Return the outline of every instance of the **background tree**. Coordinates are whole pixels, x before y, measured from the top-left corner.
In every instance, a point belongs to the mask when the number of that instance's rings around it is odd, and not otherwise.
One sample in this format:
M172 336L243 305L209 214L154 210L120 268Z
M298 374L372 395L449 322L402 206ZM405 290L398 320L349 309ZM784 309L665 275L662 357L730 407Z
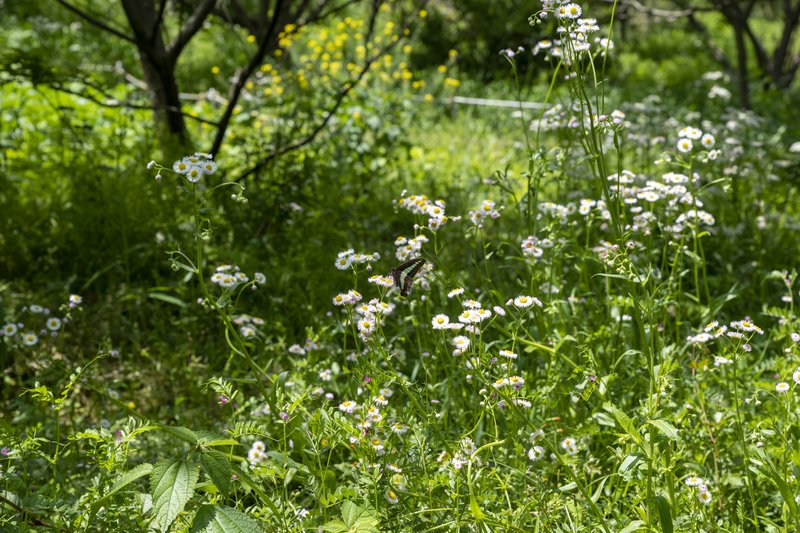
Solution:
M364 38L367 48L376 48L370 42L374 21L383 0L303 0L295 3L282 0L232 0L225 2L214 0L185 0L175 3L164 0L119 0L128 28L122 29L106 20L120 18L112 4L106 4L104 13L93 12L86 6L64 0L55 0L64 8L103 31L135 46L141 69L150 100L162 150L173 155L192 151L195 147L187 128L181 93L179 67L180 57L195 36L205 27L232 36L236 30L244 30L254 39L257 46L246 56L231 78L224 107L217 119L202 119L216 128L210 147L202 147L214 155L220 151L232 116L247 82L269 55L282 48L280 42L289 33L299 32L304 27L357 4L365 4L371 12L370 27ZM395 41L366 59L355 80L344 83L341 89L342 95L334 104L339 106L346 95L376 60L394 46Z

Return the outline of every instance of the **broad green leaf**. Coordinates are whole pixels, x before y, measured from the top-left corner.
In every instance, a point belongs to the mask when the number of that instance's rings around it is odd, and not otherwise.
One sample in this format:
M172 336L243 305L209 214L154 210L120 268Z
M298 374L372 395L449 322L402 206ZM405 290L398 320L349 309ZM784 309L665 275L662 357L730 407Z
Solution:
M658 508L661 527L661 531L664 533L673 533L673 526L670 505L669 501L663 496L659 495L654 498Z
M193 431L185 427L175 426L159 425L160 429L189 443L193 445L198 444L198 438L197 434Z
M199 476L199 465L192 465L184 461L171 462L166 460L156 464L152 472L150 482L155 516L152 525L161 531L167 531L171 524L182 510L194 492L194 486Z
M101 498L94 502L93 508L96 509L103 505L112 496L138 479L148 475L153 471L153 464L145 463L137 466L129 471L122 474L117 478L112 486L106 494Z
M679 436L678 430L669 422L665 420L661 419L652 419L647 422L652 425L661 431L665 436L671 440L678 440Z
M197 430L193 431L197 439L199 444L205 445L209 445L209 443L221 440L231 440L228 436L212 431L204 430Z
M201 455L201 462L205 472L223 494L227 495L229 491L232 471L230 462L227 456L219 451L209 450Z
M322 530L331 533L345 533L349 530L346 524L340 520L334 520L327 523L322 526Z
M367 508L361 507L351 501L346 501L342 507L342 517L348 531L352 532L371 533L378 531L377 526L379 522L377 518L374 510Z
M247 515L237 510L227 506L207 505L203 505L197 513L194 519L191 531L193 533L262 533L262 529L256 521Z
M202 443L203 445L208 447L227 446L237 446L241 443L233 439L228 438L224 439L212 440Z

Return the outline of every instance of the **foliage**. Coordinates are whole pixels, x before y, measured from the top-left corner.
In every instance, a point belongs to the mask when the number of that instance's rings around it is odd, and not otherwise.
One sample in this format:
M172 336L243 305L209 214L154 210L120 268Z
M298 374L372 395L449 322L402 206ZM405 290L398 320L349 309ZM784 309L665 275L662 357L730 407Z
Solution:
M4 153L2 179L4 283L0 288L5 369L0 424L0 528L118 531L389 531L478 529L520 531L789 531L800 527L797 503L800 346L795 228L798 222L796 134L783 120L730 108L730 82L724 74L684 72L698 60L678 57L658 72L660 94L631 99L634 85L613 77L636 66L636 49L618 56L600 25L552 13L536 27L535 61L549 68L547 88L489 87L540 98L541 109L460 109L442 102L456 90L481 84L455 79L456 52L441 71L411 71L412 48L381 62L330 118L323 136L248 174L253 159L278 147L285 132L308 131L332 98L333 79L359 51L343 36L359 30L357 12L285 37L288 60L268 66L246 94L224 156L194 153L175 161L156 160L141 111L100 108L53 89L7 80L2 104ZM500 57L514 79L525 80L514 45ZM426 260L397 274L410 280L410 293L388 273L416 256ZM675 73L693 86L674 99L665 91ZM191 112L204 117L215 109L212 99L199 99ZM648 43L674 41L668 31ZM379 33L391 40L393 26L383 25ZM80 136L69 126L90 124ZM570 29L554 40L558 23Z

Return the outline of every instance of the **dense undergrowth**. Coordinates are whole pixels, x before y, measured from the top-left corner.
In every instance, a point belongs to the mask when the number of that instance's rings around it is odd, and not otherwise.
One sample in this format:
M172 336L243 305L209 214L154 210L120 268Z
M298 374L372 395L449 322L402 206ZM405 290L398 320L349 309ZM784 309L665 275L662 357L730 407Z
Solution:
M716 71L693 77L690 102L614 85L632 55L604 68L618 53L594 21L567 12L554 18L569 31L535 45L537 65L551 76L545 84L520 65L517 45L501 53L516 84L486 87L454 78L458 52L445 53L441 67L421 76L398 58L385 61L336 114L327 137L276 160L255 180L236 179L266 140L314 115L313 107L325 90L313 81L338 72L321 54L352 53L342 36L360 23L352 18L295 37L299 63L313 63L319 78L265 66L227 153L215 161L200 153L169 160L154 155L140 111L108 110L81 135L63 133L87 122L91 104L29 84L7 84L3 102L4 142L2 210L3 283L0 287L4 365L0 435L0 528L45 530L352 531L470 530L501 531L791 531L800 527L797 497L797 391L800 380L800 325L795 314L798 216L796 132L778 116L733 108L729 80ZM445 101L459 89L501 98L516 94L543 105L533 109L465 108ZM213 101L199 99L194 113L213 111Z

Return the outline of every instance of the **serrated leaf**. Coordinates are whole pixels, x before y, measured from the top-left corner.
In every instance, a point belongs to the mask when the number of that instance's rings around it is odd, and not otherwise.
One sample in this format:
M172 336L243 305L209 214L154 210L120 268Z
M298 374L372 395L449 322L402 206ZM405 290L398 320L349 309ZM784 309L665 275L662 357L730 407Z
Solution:
M654 419L646 421L655 427L669 439L677 441L679 437L679 432L676 427L669 422L665 420L661 419Z
M237 510L227 506L207 505L203 505L195 516L191 531L193 533L262 533L262 529L256 521L247 515Z
M209 443L221 440L230 440L230 437L220 433L212 431L204 430L197 430L193 431L199 443L205 445L209 445ZM238 444L237 442L234 443Z
M607 410L609 410L616 421L625 432L627 434L633 438L637 444L640 443L641 436L634 424L632 419L625 414L625 413L615 406L607 403L605 406Z
M193 445L198 444L198 438L197 434L193 431L187 428L179 426L173 426L159 425L159 429L160 429L189 443Z
M340 520L334 520L327 523L322 526L322 530L331 533L345 533L349 530L346 524Z
M192 465L184 461L171 462L166 460L156 464L152 472L150 483L155 515L152 524L161 531L166 531L184 507L194 492L194 486L199 476L199 465Z
M240 443L234 439L227 438L223 439L210 440L202 443L205 446L211 447L224 446L238 446Z
M232 471L230 462L226 455L218 451L210 450L201 455L201 462L206 473L223 495L227 495L229 491Z
M106 494L101 498L95 501L92 506L95 509L99 508L115 494L135 481L140 478L149 475L153 470L153 464L145 463L137 466L129 471L122 474L117 478L112 486Z
M374 510L367 508L361 507L351 501L346 501L342 507L342 518L348 529L354 529L361 532L366 527L375 526L379 523Z

